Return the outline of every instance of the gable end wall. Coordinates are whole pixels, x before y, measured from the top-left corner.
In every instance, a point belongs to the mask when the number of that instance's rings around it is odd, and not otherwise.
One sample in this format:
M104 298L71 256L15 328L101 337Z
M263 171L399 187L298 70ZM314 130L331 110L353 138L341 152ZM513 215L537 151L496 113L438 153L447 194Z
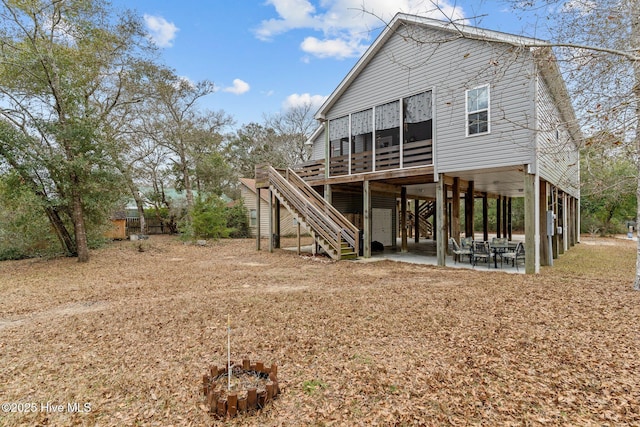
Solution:
M526 164L534 161L534 116L535 72L531 56L528 52L504 44L467 39L457 39L438 44L425 43L419 44L395 33L382 47L326 114L327 118L334 119L427 90L434 90L434 137L438 172L447 172ZM488 83L491 88L491 133L487 135L465 137L465 90ZM424 28L413 28L413 37L427 41L428 35ZM317 139L314 145L314 155L325 156ZM324 138L321 144L324 149Z
M325 158L325 142L326 134L324 129L313 142L311 156L311 160L320 160Z
M542 77L538 77L537 82L538 113L539 131L537 135L539 151L538 169L541 178L557 186L574 197L579 197L579 153L566 125L563 121L559 110L555 104L548 86Z

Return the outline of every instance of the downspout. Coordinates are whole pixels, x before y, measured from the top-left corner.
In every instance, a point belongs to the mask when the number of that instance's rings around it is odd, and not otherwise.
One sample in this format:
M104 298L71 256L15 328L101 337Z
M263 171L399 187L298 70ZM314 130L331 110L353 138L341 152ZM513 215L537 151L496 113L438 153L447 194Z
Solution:
M534 181L534 197L535 213L533 217L533 224L535 239L534 238L535 254L535 274L540 273L540 175L536 169Z
M404 126L405 122L404 99L402 96L399 101L400 116L399 131L399 166L401 169L405 166L403 164L404 150Z
M352 175L352 121L352 114L349 114L348 119L349 123L348 126L349 130L348 141L349 146L348 147L348 175Z
M432 161L434 169L434 182L438 182L439 178L438 166L437 159L437 126L437 114L436 107L437 103L435 101L437 92L436 87L432 87L432 142Z
M371 171L374 172L376 171L376 144L377 146L376 137L377 137L376 133L376 108L374 105L372 108L372 121L373 119L372 126L372 164Z
M329 129L329 121L327 120L323 120L323 125L325 129L325 179L329 179L330 154L330 150Z
M528 172L535 174L534 185L535 200L534 227L534 254L535 252L534 270L535 274L539 273L541 264L540 253L541 248L540 223L540 180L538 164L538 159L540 154L539 139L538 135L539 131L539 119L538 115L539 95L539 85L540 73L536 63L532 60L532 65L535 78L534 78L532 87L533 95L533 119L534 123L533 142L534 155L532 161L528 166Z

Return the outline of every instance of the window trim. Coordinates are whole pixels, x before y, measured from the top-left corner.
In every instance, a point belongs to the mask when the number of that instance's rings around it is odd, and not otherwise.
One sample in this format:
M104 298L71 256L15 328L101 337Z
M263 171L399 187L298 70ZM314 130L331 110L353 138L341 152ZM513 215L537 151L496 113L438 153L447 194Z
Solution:
M257 226L257 209L250 209L249 212L249 225L250 227L254 227Z
M465 133L466 137L473 137L482 135L486 135L491 133L491 97L490 84L486 84L478 86L465 90ZM480 89L485 87L487 90L487 107L482 109L474 110L469 110L469 92ZM484 112L485 110L487 113L487 130L484 132L473 133L469 134L469 115Z

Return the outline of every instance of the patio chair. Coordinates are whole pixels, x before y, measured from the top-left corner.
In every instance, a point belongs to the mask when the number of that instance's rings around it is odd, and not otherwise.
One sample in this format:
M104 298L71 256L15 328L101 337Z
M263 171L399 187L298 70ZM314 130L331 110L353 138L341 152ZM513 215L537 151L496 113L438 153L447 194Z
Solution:
M515 266L518 272L518 265L519 261L525 262L525 251L524 246L522 242L518 242L514 251L502 253L502 259L507 261L507 264L510 260L513 266Z
M462 256L469 256L469 262L471 263L472 250L469 248L460 248L460 247L454 238L450 238L449 241L451 248L451 250L454 254L454 261L457 265L457 260Z
M480 241L474 241L472 247L472 262L473 266L477 265L478 260L485 261L488 265L490 268L491 251L490 253L488 242Z
M473 237L465 237L461 239L461 243L460 244L462 249L468 249L470 252L472 249Z

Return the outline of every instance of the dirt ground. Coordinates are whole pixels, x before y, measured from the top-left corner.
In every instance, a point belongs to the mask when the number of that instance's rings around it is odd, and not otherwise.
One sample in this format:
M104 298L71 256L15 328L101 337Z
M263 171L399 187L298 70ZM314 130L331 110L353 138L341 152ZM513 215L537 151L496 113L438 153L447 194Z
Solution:
M607 426L640 425L640 292L632 291L636 243L628 240L583 238L582 242L535 277L483 270L474 271L390 262L359 263L298 256L290 251L256 252L254 240L226 240L204 247L185 245L172 237L153 237L141 246L126 240L92 252L89 264L79 264L73 259L33 260L0 263L0 425L103 425L107 426L298 425L465 425L507 426L546 425ZM228 421L216 421L206 412L200 384L210 365L225 365L227 314L231 317L232 358L277 363L282 394L262 412Z

